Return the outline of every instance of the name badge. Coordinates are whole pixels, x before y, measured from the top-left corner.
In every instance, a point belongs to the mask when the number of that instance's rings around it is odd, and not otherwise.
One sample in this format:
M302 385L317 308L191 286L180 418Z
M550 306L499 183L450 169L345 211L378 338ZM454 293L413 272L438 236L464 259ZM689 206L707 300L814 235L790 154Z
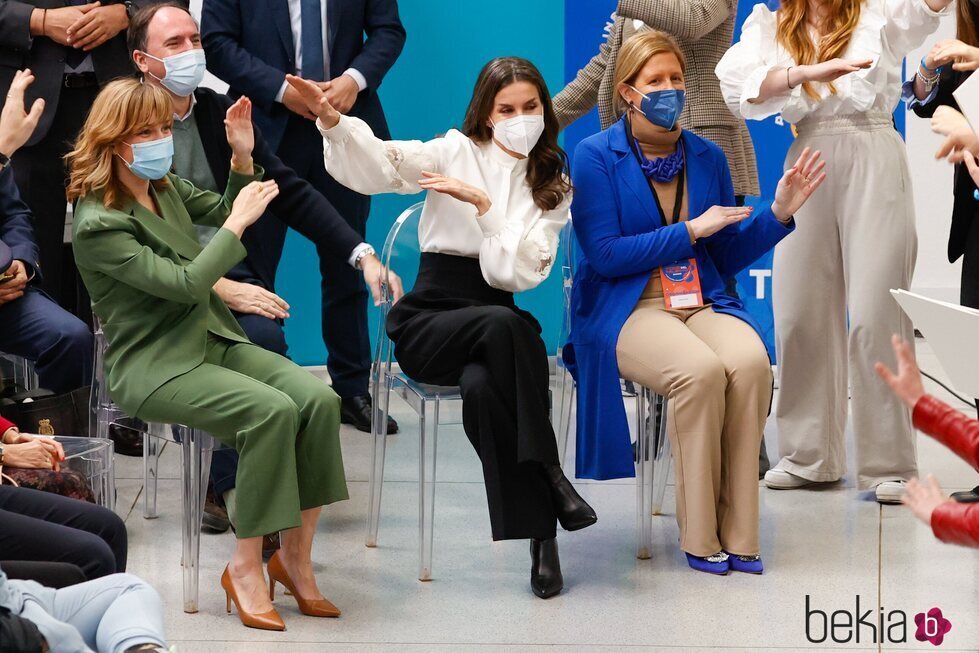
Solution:
M666 306L671 309L677 309L694 308L704 306L698 267L695 258L684 260L660 267L660 274Z

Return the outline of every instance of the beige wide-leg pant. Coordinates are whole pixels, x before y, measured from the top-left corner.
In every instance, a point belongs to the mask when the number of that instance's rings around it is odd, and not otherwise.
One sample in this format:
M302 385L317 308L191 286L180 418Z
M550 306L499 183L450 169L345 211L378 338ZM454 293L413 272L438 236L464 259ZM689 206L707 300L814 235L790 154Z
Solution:
M697 309L666 310L662 296L652 296L647 292L640 300L620 332L616 351L620 375L669 398L668 431L673 451L677 485L677 513L681 550L703 558L723 550L740 555L759 555L758 450L771 400L771 368L767 352L759 336L748 324L735 317L714 312L709 306Z
M905 148L888 114L878 113L800 122L798 138L787 155L786 166L794 162L805 146L820 150L827 163L827 180L796 215L796 231L776 247L773 274L773 296L780 394L776 412L780 461L775 467L813 481L835 481L846 472L844 435L847 418L848 376L851 384L858 487L865 490L888 480L908 479L916 475L916 449L909 412L876 376L873 363L883 361L894 367L890 338L894 332L913 343L912 326L888 290L910 287L917 247L912 189Z

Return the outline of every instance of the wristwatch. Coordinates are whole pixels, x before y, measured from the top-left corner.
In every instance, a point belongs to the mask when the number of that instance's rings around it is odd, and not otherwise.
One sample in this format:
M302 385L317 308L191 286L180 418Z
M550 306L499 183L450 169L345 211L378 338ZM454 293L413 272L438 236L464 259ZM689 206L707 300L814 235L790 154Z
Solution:
M359 270L361 269L361 263L363 258L370 255L376 255L374 248L369 246L362 250L357 256L354 262L354 267Z
M10 157L0 152L0 172L10 165Z
M130 0L125 0L122 4L126 7L127 18L131 20L139 8Z

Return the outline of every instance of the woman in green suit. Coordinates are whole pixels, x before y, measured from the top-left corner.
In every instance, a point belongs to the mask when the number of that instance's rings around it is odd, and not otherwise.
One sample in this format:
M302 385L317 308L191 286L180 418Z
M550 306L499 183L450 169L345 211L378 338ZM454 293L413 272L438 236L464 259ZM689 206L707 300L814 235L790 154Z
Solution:
M271 602L276 581L289 588L305 615L338 617L339 611L320 594L312 569L311 549L321 506L348 498L339 443L339 398L326 385L290 361L250 343L211 286L246 255L240 237L279 192L275 182L260 182L262 170L252 162L253 135L250 102L244 97L229 109L225 122L232 151L231 172L224 196L202 190L168 172L172 159L172 105L168 93L157 87L128 79L110 82L97 98L68 160L71 171L68 194L78 201L73 224L75 259L109 343L104 362L109 394L125 412L151 422L183 424L209 432L239 452L237 548L220 581L245 626L282 631L285 626ZM268 564L271 592L262 570L261 535L282 531L282 547ZM211 227L213 234L202 247L194 224Z

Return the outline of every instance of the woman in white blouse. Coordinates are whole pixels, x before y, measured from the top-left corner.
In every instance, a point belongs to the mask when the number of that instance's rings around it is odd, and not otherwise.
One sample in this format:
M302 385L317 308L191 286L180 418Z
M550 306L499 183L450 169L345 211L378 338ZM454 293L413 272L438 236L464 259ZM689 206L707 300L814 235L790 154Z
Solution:
M901 96L902 59L936 29L951 0L783 0L777 13L758 3L744 25L741 38L726 54L715 69L730 110L747 119L763 119L778 113L797 128L799 134L785 161L794 161L805 146L822 152L830 172L825 190L800 209L796 235L778 245L775 253L773 293L780 394L776 415L781 461L764 477L769 488L790 489L839 480L844 474L849 358L856 451L857 482L860 489L874 489L881 503L899 503L904 481L916 475L915 445L909 413L874 376L874 361L892 357L888 343L893 332L910 341L913 327L890 296L889 289L909 287L916 256L916 235L911 182L904 143L894 128L891 115Z
M392 309L386 326L402 369L418 382L461 386L464 428L482 462L494 540L531 538L531 587L543 599L559 593L563 586L556 542L556 520L568 531L588 527L598 519L589 505L577 494L559 466L555 437L549 419L549 367L540 327L532 315L514 306L513 293L536 287L549 275L556 256L560 231L569 218L571 188L566 176L567 158L557 143L558 125L543 78L531 62L516 58L497 58L488 63L479 74L462 130L449 130L444 137L426 141L380 141L362 120L338 114L315 84L290 76L288 81L302 93L323 134L326 169L337 181L362 194L428 192L419 227L421 261L416 286Z

